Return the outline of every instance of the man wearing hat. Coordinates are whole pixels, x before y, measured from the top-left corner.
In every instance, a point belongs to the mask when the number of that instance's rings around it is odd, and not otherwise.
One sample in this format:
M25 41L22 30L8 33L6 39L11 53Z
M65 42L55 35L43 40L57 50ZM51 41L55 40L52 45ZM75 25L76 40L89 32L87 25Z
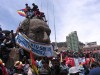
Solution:
M21 61L16 61L14 65L15 72L14 73L15 75L18 74L24 74L23 65Z

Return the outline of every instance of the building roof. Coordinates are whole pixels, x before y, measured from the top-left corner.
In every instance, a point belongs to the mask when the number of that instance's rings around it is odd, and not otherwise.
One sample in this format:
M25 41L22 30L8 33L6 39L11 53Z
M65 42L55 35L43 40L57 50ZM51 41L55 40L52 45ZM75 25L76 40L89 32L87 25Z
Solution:
M82 48L89 48L100 47L100 45L94 45L90 46L85 46Z

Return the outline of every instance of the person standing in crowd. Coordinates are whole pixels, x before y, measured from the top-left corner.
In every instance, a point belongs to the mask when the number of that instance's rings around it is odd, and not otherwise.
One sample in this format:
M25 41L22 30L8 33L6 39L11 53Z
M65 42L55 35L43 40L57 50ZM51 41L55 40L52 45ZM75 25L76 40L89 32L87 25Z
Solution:
M36 12L35 11L35 16L37 16L37 18L38 18L46 22L47 22L44 12L40 12L40 10L38 8Z
M41 17L43 21L47 22L44 12L40 12L40 17Z
M7 70L3 64L3 62L0 58L0 75L8 75L8 74Z
M22 63L25 64L29 64L28 60L25 55L22 60Z
M13 30L10 30L12 31L8 33L10 34L6 34L5 37L4 41L3 42L6 47L11 48L15 47L16 45L15 40L15 36L13 32Z
M30 68L30 66L28 61L25 56L24 59L23 63L24 67L23 65L24 75L27 75Z
M23 75L24 73L23 66L21 61L16 61L14 65L14 75L21 74Z
M36 14L36 13L38 9L38 8L37 4L36 6L34 2L32 5L33 6L32 11L33 13L32 17L37 15Z
M13 31L12 29L10 34L11 42L11 43L14 48L16 47L15 36L13 32Z
M60 66L61 68L60 74L63 75L67 75L68 73L68 67L66 65L66 60L63 60L63 63L62 61Z
M2 28L0 26L0 47L1 45L2 44L5 37L2 32Z
M25 5L26 6L25 10L26 8L26 18L30 18L31 14L31 8L32 7L28 6L27 2Z
M10 52L6 47L4 44L2 47L1 45L1 59L2 59L4 63L6 63L9 57L9 52Z
M89 73L89 69L86 64L83 64L84 72L85 75L88 75Z
M42 58L40 56L36 61L36 63L39 69L40 68L43 66L42 62Z
M39 69L39 75L51 75L51 70L49 66L49 61L45 60L42 60L42 62L43 66L40 68Z
M25 33L21 27L19 27L18 32L22 33L20 34L25 34Z
M90 73L89 71L89 75L100 75L100 66L97 62L93 62L95 63L92 63Z
M8 75L13 75L14 74L14 70L12 65L11 67L8 68Z
M22 59L22 63L24 61L26 57L24 57L25 53L24 55L24 50L21 48L19 48L19 58L20 56L19 60L21 61Z
M51 62L52 62L51 71L52 75L60 75L60 69L61 71L60 64L60 60L56 58L53 58Z
M37 11L38 7L37 4L36 6L34 2L32 5L33 6L32 11L35 11L33 12Z

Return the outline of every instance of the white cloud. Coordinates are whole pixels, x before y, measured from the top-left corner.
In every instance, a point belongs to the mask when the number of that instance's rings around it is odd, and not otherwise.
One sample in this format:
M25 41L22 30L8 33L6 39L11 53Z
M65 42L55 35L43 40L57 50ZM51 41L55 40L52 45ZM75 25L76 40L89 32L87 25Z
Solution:
M66 41L66 36L71 32L75 30L78 32L79 40L85 43L86 42L98 41L99 45L100 43L100 35L98 35L100 32L99 33L100 21L99 23L100 15L100 8L99 10L100 5L100 1L94 0L68 0L64 1L66 0L61 0L61 1L55 0L55 8L56 7L60 9L56 10L57 15L56 19L60 18L61 21L59 23L59 20L56 24L57 34L57 41ZM60 4L56 4L58 3L60 3ZM57 3L56 2L57 1Z

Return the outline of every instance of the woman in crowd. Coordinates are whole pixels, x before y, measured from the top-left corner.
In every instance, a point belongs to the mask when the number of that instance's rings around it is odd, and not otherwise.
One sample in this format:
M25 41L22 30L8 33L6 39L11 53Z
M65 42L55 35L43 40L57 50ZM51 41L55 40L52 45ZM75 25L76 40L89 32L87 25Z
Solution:
M39 75L51 75L51 70L49 66L49 61L46 61L42 60L42 62L43 66L40 68L39 69Z

